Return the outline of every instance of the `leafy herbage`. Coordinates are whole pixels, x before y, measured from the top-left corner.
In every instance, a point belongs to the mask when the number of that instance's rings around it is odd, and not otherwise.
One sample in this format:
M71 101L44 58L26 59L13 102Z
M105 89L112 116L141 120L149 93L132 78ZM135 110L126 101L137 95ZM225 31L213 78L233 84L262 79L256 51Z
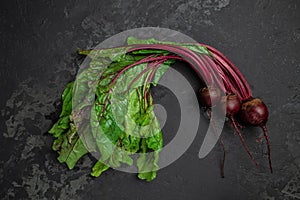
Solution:
M153 103L150 91L150 84L156 85L162 75L175 60L167 60L160 64L159 68L155 70L155 74L152 80L148 80L154 69L144 72L148 65L146 62L136 65L122 74L114 84L113 81L117 74L127 66L145 58L145 55L136 55L132 53L126 53L127 49L111 49L98 51L81 51L80 54L88 54L92 59L88 67L82 70L76 81L68 84L62 95L63 106L59 119L48 132L56 138L53 144L52 148L59 153L58 160L72 169L78 160L87 153L93 151L99 151L101 156L92 169L91 176L98 176L110 167L117 168L124 164L133 165L133 160L131 156L136 153L141 153L137 161L137 166L140 172L138 177L148 181L153 180L156 176L157 165L159 152L162 147L162 135L160 126L153 110ZM73 112L78 110L88 112L89 116L80 112ZM111 104L112 99L118 103ZM149 52L149 54L160 53L160 52ZM151 157L146 156L150 152ZM169 54L165 51L164 55Z

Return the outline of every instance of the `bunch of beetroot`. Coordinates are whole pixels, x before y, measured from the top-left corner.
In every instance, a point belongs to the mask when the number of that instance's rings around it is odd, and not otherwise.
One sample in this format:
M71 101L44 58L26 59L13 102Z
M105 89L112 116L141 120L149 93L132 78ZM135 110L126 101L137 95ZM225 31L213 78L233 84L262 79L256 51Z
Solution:
M252 97L252 93L250 88L247 82L243 76L234 64L220 52L212 47L205 45L212 55L213 57L213 61L216 69L220 69L220 74L224 83L226 96L221 96L221 93L218 87L212 85L201 89L200 92L200 98L202 105L209 109L219 103L223 104L223 109L240 139L249 156L256 166L258 165L250 151L239 129L241 126L235 119L236 116L243 124L253 126L258 126L262 128L267 145L268 150L268 154L269 166L271 173L273 172L272 168L272 164L270 154L270 145L267 131L266 127L266 123L268 119L268 110L265 104L261 99ZM225 150L224 153L224 157L222 165L222 174L224 177L224 172ZM224 149L223 140L221 143Z
M273 172L270 154L270 143L266 127L266 123L268 119L268 109L261 99L252 97L252 92L245 78L234 64L220 52L211 46L196 43L192 44L180 45L164 43L152 44L136 44L128 51L138 51L154 49L173 53L178 56L173 58L174 59L182 60L190 64L201 80L205 82L207 86L199 90L199 94L201 103L209 112L211 107L218 104L223 106L222 110L225 112L232 125L239 137L243 145L254 164L258 167L258 165L248 147L240 131L241 125L258 126L262 128L267 145L268 153L269 166L271 173ZM225 147L221 138L220 141L223 146L224 156L222 166L222 175L224 178ZM201 48L206 48L208 52L202 52L201 55L194 49L195 45ZM235 121L237 117L240 121L239 122ZM222 92L227 96L222 96Z

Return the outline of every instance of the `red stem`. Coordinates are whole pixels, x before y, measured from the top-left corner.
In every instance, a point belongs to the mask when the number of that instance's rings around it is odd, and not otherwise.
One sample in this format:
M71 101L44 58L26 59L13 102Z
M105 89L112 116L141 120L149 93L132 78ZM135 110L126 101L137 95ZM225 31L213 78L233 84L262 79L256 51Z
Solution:
M270 152L270 146L268 134L267 130L265 125L260 127L263 129L263 130L267 145L268 152L268 156L269 166L271 173L273 173L272 164Z
M143 91L144 98L144 102L148 101L147 100L146 89L146 85L151 82L153 77L160 65L161 64L167 60L168 59L164 59L159 61L155 63L154 63L153 67L154 67L152 71L149 76L150 77L147 77L145 85ZM145 106L144 109L146 109Z
M181 53L184 58L186 57L193 60L197 65L199 69L200 69L203 74L203 75L210 85L214 84L213 83L212 77L208 70L211 68L205 68L205 64L202 59L200 59L199 55L198 55L194 52L186 48L185 48L178 46L173 46L172 44L172 48L178 49L180 53Z
M183 55L189 57L189 55L192 55L199 63L199 69L204 73L204 77L209 77L213 80L214 79L220 87L222 91L226 92L226 88L225 88L223 83L221 82L219 78L216 74L214 68L215 70L216 65L212 62L209 62L211 58L207 59L206 55L202 55L201 57L193 51L183 47L179 46L176 47L182 50L187 52L189 54L187 55ZM214 83L210 83L211 86Z
M234 80L235 79L231 79L230 76L232 76L228 70L224 67L222 63L216 59L213 61L216 62L216 65L221 67L222 69L220 70L224 70L223 72L225 77L224 80L225 78L228 82L230 88L231 89L227 90L229 95L230 94L233 93L237 95L239 95L237 96L241 99L243 99L242 95L237 84Z
M189 63L196 72L199 77L204 81L202 75L207 80L207 84L213 85L211 74L216 80L218 84L226 93L230 93L240 91L236 94L243 100L247 99L252 96L251 90L245 78L234 64L226 57L220 52L211 46L197 43L196 44L206 47L214 57L219 57L215 60L218 60L219 65L213 65L210 67L205 67L204 60L200 59L199 55L192 51L186 48L174 45L160 44L140 44L130 45L133 47L127 51L130 52L135 50L146 49L157 49L169 51L191 59L192 60L184 59L180 59ZM224 86L220 82L215 73L215 69L219 73L225 85L225 89L221 86ZM228 71L229 69L230 73L224 73L224 71ZM196 66L196 68L191 61L193 61ZM231 88L232 85L235 85L235 87ZM202 74L198 71L201 70ZM209 62L209 59L205 60ZM229 77L231 73L231 79ZM212 64L212 62L209 63Z
M214 62L212 61L214 60L210 59L212 58L206 55L203 55L203 60L208 62L207 65L211 66L211 70L214 71L215 69L223 81L223 83L222 84L219 80L219 77L215 76L215 74L214 73L215 78L220 86L222 86L224 92L229 93L229 94L232 93L231 86L229 83L227 78L222 70L219 65L218 65ZM225 89L223 86L224 83Z
M149 83L152 82L153 79L156 72L160 65L164 63L167 59L165 59L159 62L155 65L153 70L150 75L148 81L149 79Z
M216 55L217 55L228 64L231 68L237 75L241 81L242 84L244 85L246 93L250 96L248 97L252 96L251 90L249 85L245 78L235 65L224 55L216 49L208 45L203 44L199 44L205 46L210 52L215 54Z
M233 78L231 80L236 83L238 87L236 89L240 91L240 95L242 100L250 98L248 97L248 93L245 88L244 85L240 79L240 78L230 66L223 60L222 59L219 55L212 53L212 54L216 60L218 60L223 68L225 71L225 69L229 71L229 75Z
M221 174L223 179L225 176L225 171L224 173L225 169L224 171L225 165L226 151L224 142L223 141L221 137L221 135L219 140L221 145L223 149L223 158L221 166Z
M153 68L153 63L149 63L148 65L139 75L134 78L128 86L126 90L123 94L125 94L129 91L132 86L143 74L147 72L152 68Z
M232 124L240 139L243 145L251 159L254 163L256 166L257 168L258 166L258 164L254 158L247 145L245 142L245 141L237 126L237 125L233 117L231 115L229 118Z
M203 68L202 63L199 63L199 60L195 59L195 58L185 51L174 46L170 45L151 44L140 44L142 45L137 45L128 51L133 51L143 49L157 49L164 50L172 52L181 56L184 56L191 59L194 63L187 59L182 59L187 62L188 62L197 74L199 78L200 78L204 81L205 81L202 76L207 80L208 84L212 84L212 80L211 77L205 68ZM194 66L196 63L197 68ZM203 74L203 75L199 72L201 71Z
M214 55L215 61L222 69L225 74L227 75L226 78L228 80L232 87L232 92L233 90L234 94L238 95L240 99L244 99L245 97L244 87L243 86L241 82L237 76L236 77L233 71L227 64L227 63L222 62L217 55Z
M219 136L217 136L216 132L217 134L216 125L214 119L212 117L210 108L209 110L208 108L207 113L209 116L212 123L212 126L216 137L220 137L218 139L222 147L223 151L223 157L221 165L221 175L223 179L225 176L225 172L224 167L225 169L225 164L226 152L225 145L221 137L221 135Z
M152 68L156 66L156 64L154 61L153 63L149 63L147 67L137 76L133 79L133 80L129 85L127 88L127 89L124 93L124 94L129 91L129 90L134 83L135 82L145 73L151 69ZM178 56L160 56L161 59L164 60L163 62L168 59L176 59L181 60L182 58Z

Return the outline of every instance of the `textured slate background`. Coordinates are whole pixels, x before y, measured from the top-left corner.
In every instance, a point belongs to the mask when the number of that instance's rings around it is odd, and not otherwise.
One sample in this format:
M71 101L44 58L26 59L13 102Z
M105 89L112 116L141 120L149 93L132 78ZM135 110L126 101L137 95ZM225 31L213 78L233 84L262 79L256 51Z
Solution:
M0 87L1 92L0 105L0 177L1 199L172 199L300 199L300 81L299 77L300 73L300 1L294 0L277 1L273 0L173 0L157 1L128 0L100 1L94 0L80 1L76 0L62 1L51 0L29 1L14 0L1 2L0 19L0 44L1 48ZM272 146L272 155L275 173L271 175L267 170L266 153L264 144L256 143L255 139L259 134L259 129L247 129L245 137L254 154L263 165L257 170L251 163L239 141L229 126L225 127L223 135L228 148L228 155L225 180L220 178L219 167L222 151L217 145L207 158L199 160L197 155L200 145L199 136L185 154L170 166L159 171L157 179L149 184L137 179L135 175L109 170L99 178L93 178L88 175L92 164L92 158L84 157L73 171L67 170L66 166L58 163L56 159L56 153L50 150L52 138L46 133L59 111L60 95L66 83L74 78L79 61L76 56L76 49L93 47L104 39L122 31L143 26L158 26L177 30L203 43L210 44L225 53L240 69L251 85L254 94L263 98L270 111L270 118L268 124Z

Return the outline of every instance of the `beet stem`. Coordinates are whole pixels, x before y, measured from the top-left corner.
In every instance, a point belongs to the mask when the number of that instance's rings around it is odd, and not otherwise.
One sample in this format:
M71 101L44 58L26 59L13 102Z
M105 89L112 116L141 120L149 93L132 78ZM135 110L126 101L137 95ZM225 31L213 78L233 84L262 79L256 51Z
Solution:
M230 119L230 121L238 135L243 145L251 159L254 163L256 166L257 168L258 166L258 164L254 158L247 145L236 123L232 116L228 118Z
M270 146L268 134L267 130L265 125L260 127L263 129L263 130L267 145L268 152L268 156L269 166L271 173L273 173L272 164L270 152Z
M207 73L209 75L203 75L206 77L210 77L212 81L215 80L221 89L225 92L226 92L226 89L222 82L219 79L215 72L216 67L217 68L214 62L211 61L211 58L205 55L202 55L200 58L197 54L190 50L186 48L184 48L180 46L177 47L177 48L187 52L193 56L198 62L199 60L199 66L203 73ZM202 66L203 64L203 68ZM216 71L218 71L217 69Z
M221 65L223 69L229 71L229 75L231 75L227 77L230 79L231 77L232 82L236 83L237 87L237 88L240 92L242 98L240 99L246 99L250 96L249 95L246 88L245 88L244 84L240 78L236 73L230 66L230 65L223 60L221 59L223 58L218 56L220 55L215 54L212 52L211 52L212 54L215 58Z
M148 83L149 84L152 80L152 79L154 76L157 70L160 66L163 63L168 59L164 59L159 61L158 61L154 63L153 62L152 69L152 70L148 75L145 80L145 83L143 88L144 102L144 111L146 111L146 107L147 97L146 92L147 94L146 88Z
M221 68L212 60L212 58L206 55L204 55L202 56L204 61L207 66L210 66L211 71L216 80L216 81L220 87L221 87L224 92L231 93L231 87L228 81L228 79L225 75ZM218 73L221 78L221 80L219 80L219 77L214 74L215 70ZM224 87L223 85L224 83Z
M137 76L134 78L128 86L126 90L123 94L125 95L130 89L135 82L144 74L150 70L152 67L153 69L153 63L149 63L147 67Z
M252 96L250 87L245 78L235 65L224 55L216 49L208 45L200 44L201 45L205 46L210 52L216 54L220 56L222 60L223 60L230 66L232 70L234 70L237 75L245 87L246 90L245 90L248 95L251 96Z
M204 81L207 80L208 84L211 85L212 85L212 78L210 74L208 69L206 68L205 67L203 61L196 55L195 57L195 53L185 48L184 49L173 45L152 44L151 44L139 44L141 45L136 45L136 46L129 50L129 52L132 51L143 49L160 49L172 52L181 56L182 57L187 57L183 59L181 59L189 63L194 70L197 74L199 78L200 78ZM186 58L187 58L191 59L194 63L187 59ZM202 74L198 71L200 70L203 74ZM202 76L204 76L205 79L204 80Z
M224 167L225 169L225 164L226 152L225 145L222 138L221 139L221 134L218 139L222 147L223 151L223 157L221 165L221 177L224 178L225 178L225 172ZM217 133L216 129L216 125L214 119L212 118L211 111L209 108L207 111L208 116L209 116L212 123L212 126L216 137L218 137L216 133Z
M223 149L223 158L221 166L221 175L223 179L225 177L224 173L225 175L224 171L225 165L226 152L225 145L221 137L221 135L219 140L221 145Z

